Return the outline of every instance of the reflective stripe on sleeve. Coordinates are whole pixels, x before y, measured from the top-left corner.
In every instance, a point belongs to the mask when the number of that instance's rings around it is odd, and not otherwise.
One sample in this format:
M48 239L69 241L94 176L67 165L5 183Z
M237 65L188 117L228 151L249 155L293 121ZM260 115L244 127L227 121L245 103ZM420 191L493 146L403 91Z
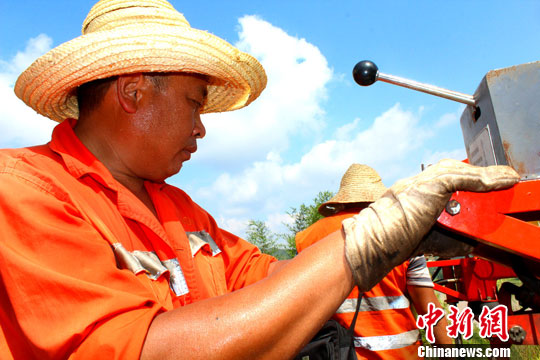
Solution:
M406 277L407 285L416 286L428 287L433 288L433 282L429 270L428 270L426 261L424 255L412 258L411 257L407 270L407 275Z
M362 298L360 307L359 311L378 311L394 309L402 309L409 308L410 304L409 299L405 296L401 295L401 296L373 297L366 297ZM356 310L357 300L355 297L350 299L346 299L339 308L336 313L354 313Z
M355 347L361 347L373 351L381 351L386 350L399 349L414 344L419 338L419 330L412 330L400 334L394 335L377 336L365 337L354 337L354 341Z

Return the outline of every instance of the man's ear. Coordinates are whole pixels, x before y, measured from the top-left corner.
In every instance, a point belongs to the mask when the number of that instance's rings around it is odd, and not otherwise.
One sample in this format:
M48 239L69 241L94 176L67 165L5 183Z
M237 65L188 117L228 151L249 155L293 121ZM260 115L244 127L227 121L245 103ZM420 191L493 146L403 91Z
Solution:
M117 97L120 104L123 109L128 113L135 113L139 107L141 99L146 89L147 91L147 86L145 86L145 79L143 75L139 73L137 74L127 75L123 75L119 76L116 83L116 87Z

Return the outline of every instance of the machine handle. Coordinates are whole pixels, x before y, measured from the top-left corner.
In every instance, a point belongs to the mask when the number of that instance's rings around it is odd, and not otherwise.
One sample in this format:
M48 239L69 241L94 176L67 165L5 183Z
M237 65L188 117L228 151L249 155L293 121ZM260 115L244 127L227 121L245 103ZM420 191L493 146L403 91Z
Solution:
M371 61L365 60L357 63L353 70L353 78L360 86L367 86L371 85L378 80L396 85L419 91L441 97L469 105L475 106L475 102L473 96L449 90L431 85L418 82L391 75L380 73L377 66Z

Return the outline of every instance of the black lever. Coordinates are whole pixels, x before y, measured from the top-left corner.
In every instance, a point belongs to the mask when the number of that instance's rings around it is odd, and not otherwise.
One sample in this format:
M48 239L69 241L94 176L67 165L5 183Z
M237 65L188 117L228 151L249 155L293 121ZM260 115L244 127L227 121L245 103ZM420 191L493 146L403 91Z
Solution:
M434 95L469 105L475 106L475 102L473 96L449 90L431 85L418 82L379 72L378 67L371 61L365 60L357 63L353 69L353 78L360 86L367 86L371 85L378 80Z

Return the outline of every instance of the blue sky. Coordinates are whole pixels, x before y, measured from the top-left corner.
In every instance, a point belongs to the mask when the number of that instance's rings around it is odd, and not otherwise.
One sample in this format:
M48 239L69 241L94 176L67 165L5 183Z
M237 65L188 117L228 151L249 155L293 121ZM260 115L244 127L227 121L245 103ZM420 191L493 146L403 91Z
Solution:
M203 116L208 136L199 143L199 151L170 182L184 189L216 218L221 227L242 235L248 219L264 220L274 231L282 231L289 209L310 201L322 190L337 191L342 174L352 162L369 164L379 172L388 187L398 179L418 173L422 164L429 164L445 157L466 158L459 121L464 105L384 83L363 88L356 85L351 76L352 69L359 60L370 59L377 64L381 72L404 77L472 95L484 75L490 70L540 60L540 1L233 1L188 2L171 0L173 5L194 27L212 32L257 57L265 67L269 80L267 88L260 98L246 109L229 113ZM55 123L37 115L13 95L13 84L18 74L38 56L51 48L80 35L81 24L94 1L27 1L0 1L0 147L17 147L46 142Z

